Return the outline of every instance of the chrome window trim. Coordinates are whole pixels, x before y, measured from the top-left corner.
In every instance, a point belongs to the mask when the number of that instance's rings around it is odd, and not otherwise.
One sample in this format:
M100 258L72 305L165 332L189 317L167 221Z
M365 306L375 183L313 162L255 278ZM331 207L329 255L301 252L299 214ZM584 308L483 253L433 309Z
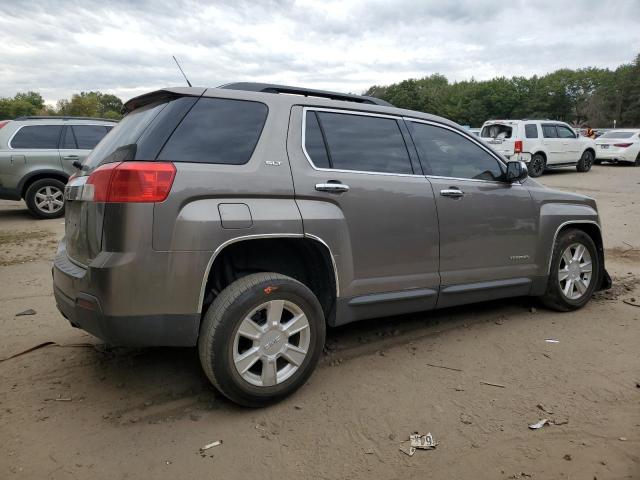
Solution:
M391 119L396 121L401 121L403 117L385 114L381 114L366 112L317 107L303 107L302 116L302 149L307 160L311 167L316 171L329 172L349 173L386 176L407 177L414 177L425 178L422 174L410 174L383 172L351 170L345 169L322 168L315 165L312 160L306 149L306 115L308 111L318 111L351 115L362 116L370 116ZM411 166L411 160L409 152L406 152ZM402 131L398 125L401 135Z
M81 123L77 124L73 123L36 123L34 124L25 124L18 127L13 133L10 137L7 143L8 149L11 150L21 151L26 150L40 150L44 151L51 150L92 150L90 149L61 149L57 146L54 148L15 148L10 144L16 135L21 129L26 127L45 126L60 126L64 128L66 126L101 126L106 127L111 126L110 124L90 123ZM60 143L60 137L58 140L58 146Z
M550 275L550 271L553 258L553 250L559 233L561 229L568 225L573 224L591 224L596 225L600 233L602 240L602 230L600 225L597 221L591 220L570 220L562 223L558 226L555 232L551 245L549 258L547 271L547 275Z
M224 248L232 244L247 240L258 239L283 238L308 238L317 241L323 245L328 249L331 259L333 267L336 284L336 298L340 297L338 271L334 256L332 251L326 242L319 237L311 234L295 233L275 233L271 234L256 234L240 236L232 238L224 242L217 247L212 254L205 269L201 287L201 290L197 307L197 313L202 313L202 309L207 282L211 268L216 258Z

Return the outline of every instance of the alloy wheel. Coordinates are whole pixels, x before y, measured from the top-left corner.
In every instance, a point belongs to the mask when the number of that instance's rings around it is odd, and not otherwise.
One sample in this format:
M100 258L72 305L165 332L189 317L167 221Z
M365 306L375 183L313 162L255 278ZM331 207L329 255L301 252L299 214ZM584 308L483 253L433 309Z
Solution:
M592 280L593 268L591 256L587 248L581 243L573 243L565 249L560 260L558 274L558 279L562 293L565 297L571 300L576 300L582 297L587 290Z
M41 211L47 214L53 214L59 212L64 207L63 192L59 187L49 185L41 188L35 193L35 206Z
M309 350L311 335L309 320L300 307L290 301L277 299L265 303L252 310L241 322L235 334L233 349L233 361L238 374L246 381L254 386L265 387L280 384L292 376L303 363Z

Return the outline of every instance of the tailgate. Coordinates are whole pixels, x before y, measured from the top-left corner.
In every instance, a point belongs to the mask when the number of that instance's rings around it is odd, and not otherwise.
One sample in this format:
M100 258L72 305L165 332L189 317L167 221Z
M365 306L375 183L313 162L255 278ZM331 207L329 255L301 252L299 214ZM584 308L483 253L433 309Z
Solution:
M83 265L88 265L93 258L100 252L105 204L82 200L82 192L88 176L74 178L69 182L65 190L65 238L67 254L69 258Z
M480 134L481 138L495 150L505 156L510 156L514 154L516 125L505 122L487 122L483 127Z

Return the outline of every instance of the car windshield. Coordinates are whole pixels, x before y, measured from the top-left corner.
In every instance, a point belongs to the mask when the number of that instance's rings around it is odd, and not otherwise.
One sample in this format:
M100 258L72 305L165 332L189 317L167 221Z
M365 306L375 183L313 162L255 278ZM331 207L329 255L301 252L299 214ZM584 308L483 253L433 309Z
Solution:
M511 138L512 134L512 127L507 125L497 123L484 126L481 132L481 137L488 138L495 138L493 139L502 138Z
M629 131L611 131L604 133L601 137L601 138L605 138L622 139L630 138L637 132Z

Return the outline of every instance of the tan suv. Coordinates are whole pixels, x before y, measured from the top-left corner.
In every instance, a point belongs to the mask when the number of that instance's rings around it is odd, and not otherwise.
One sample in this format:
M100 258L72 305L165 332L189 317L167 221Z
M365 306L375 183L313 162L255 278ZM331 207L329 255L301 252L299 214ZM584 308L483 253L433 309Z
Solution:
M24 199L30 212L38 218L54 218L64 215L64 187L68 179L96 145L117 123L112 120L78 117L46 117L21 117L14 120L0 121L0 199L17 200Z

